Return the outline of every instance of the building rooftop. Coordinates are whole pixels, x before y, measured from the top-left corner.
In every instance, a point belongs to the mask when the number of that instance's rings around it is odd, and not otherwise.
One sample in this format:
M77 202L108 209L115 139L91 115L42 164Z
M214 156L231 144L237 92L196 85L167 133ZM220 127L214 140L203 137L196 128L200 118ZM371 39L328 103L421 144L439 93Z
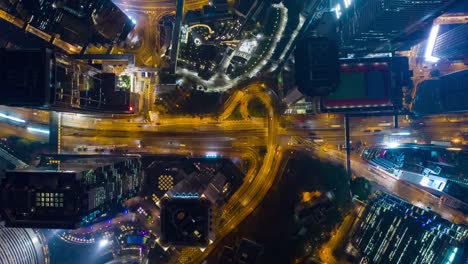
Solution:
M19 263L38 264L47 263L48 259L48 255L43 255L48 252L45 248L47 247L40 235L31 229L17 228L5 228L0 221L0 259L2 263L8 260L8 263Z
M170 198L166 197L161 200L161 241L162 245L205 247L209 244L209 240L208 236L210 231L210 202L204 198L176 197Z
M358 224L358 228L352 242L361 252L363 257L367 258L370 263L443 263L452 252L463 252L462 247L468 235L468 230L466 227L453 224L443 219L434 213L425 210L412 205L394 196L387 194L383 194L370 202ZM454 259L459 260L462 254L455 254Z
M263 251L263 247L259 244L255 242L245 238L243 238L240 243L237 253L237 259L239 263L254 264L257 260L259 256L262 252Z

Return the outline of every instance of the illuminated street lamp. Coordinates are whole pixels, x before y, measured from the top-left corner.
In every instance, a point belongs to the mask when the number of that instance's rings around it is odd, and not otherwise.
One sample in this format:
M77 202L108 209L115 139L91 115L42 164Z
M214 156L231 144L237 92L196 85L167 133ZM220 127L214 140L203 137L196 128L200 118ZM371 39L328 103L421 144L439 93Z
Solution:
M99 247L101 248L106 246L110 243L108 239L101 239L99 242Z

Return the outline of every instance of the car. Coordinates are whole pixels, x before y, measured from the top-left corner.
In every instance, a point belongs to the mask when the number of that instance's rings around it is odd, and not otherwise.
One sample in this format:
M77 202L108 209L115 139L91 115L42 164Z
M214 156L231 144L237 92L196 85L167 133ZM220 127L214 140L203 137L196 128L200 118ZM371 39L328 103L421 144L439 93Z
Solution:
M367 129L362 131L365 133L369 133L373 132L369 129Z
M383 131L379 129L375 129L374 132L374 133L378 133Z

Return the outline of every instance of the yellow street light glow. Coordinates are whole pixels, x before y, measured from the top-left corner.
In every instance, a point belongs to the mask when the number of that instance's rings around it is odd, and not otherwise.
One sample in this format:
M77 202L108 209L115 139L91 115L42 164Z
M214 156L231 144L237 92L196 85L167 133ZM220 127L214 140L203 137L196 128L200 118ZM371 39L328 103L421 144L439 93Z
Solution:
M447 148L447 150L457 151L461 151L463 149L459 148Z

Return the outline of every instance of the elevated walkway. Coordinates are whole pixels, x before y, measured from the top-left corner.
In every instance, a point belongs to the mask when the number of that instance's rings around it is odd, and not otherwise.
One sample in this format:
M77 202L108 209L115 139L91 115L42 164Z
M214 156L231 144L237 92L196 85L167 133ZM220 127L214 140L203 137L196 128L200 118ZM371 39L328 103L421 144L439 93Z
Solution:
M16 169L21 169L29 167L29 165L25 163L21 160L17 158L8 151L6 147L2 144L0 144L0 158L2 158L10 163L16 167Z

